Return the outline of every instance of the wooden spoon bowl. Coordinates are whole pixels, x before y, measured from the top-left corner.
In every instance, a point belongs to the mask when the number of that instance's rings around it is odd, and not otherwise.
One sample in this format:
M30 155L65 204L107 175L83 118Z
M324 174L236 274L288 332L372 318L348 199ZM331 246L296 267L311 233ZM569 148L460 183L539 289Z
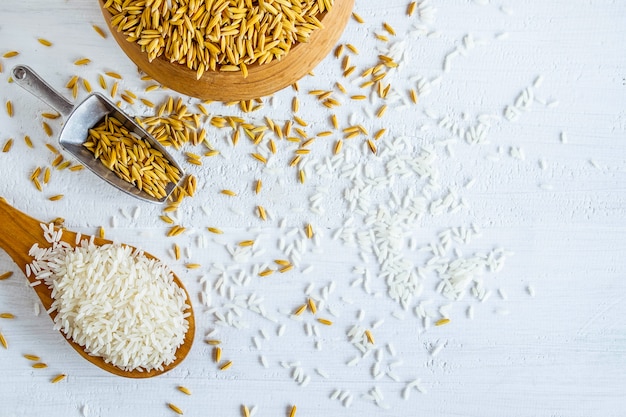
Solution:
M113 36L126 55L144 72L163 85L180 93L207 100L213 100L225 102L254 99L269 95L290 85L302 78L327 56L341 36L353 9L354 0L335 0L332 8L321 19L324 27L313 32L308 42L295 45L281 60L259 65L255 64L248 67L248 76L244 78L241 72L206 71L200 79L196 79L196 72L179 63L172 63L162 56L150 62L146 53L142 52L138 43L127 41L124 34L111 25L111 15L103 6L105 0L99 0L104 18Z
M31 247L37 242L42 248L50 245L45 239L40 225L42 222L31 217L10 206L4 199L0 196L0 246L26 274L26 266L31 263L32 259L28 254ZM187 318L189 326L182 345L176 350L176 359L170 364L163 366L163 370L139 371L135 370L126 371L106 362L99 356L93 356L86 352L83 347L64 336L65 340L85 359L104 370L116 375L131 378L148 378L162 374L172 369L181 363L190 351L193 342L195 330L195 321L191 305L187 310L190 314ZM53 301L50 290L44 283L33 287L46 310L50 309ZM63 229L62 240L74 247L77 233ZM174 275L174 282L184 290L188 300L191 300L184 286L178 277ZM99 246L113 242L99 238L95 238L94 243ZM32 274L28 278L31 283L38 279ZM56 311L49 314L54 321ZM149 254L143 252L146 256L154 258Z

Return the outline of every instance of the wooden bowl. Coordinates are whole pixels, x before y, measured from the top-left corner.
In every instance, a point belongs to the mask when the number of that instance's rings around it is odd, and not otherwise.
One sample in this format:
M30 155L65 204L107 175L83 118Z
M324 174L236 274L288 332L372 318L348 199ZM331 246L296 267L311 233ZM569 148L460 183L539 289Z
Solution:
M179 63L172 63L162 56L149 62L147 54L142 52L138 44L126 40L125 36L110 25L111 15L103 6L105 0L98 0L107 24L114 38L125 53L140 69L163 85L180 93L207 100L213 100L225 102L254 99L269 95L290 85L302 78L327 56L339 39L351 15L355 0L335 0L332 9L321 18L324 27L313 32L308 42L295 45L280 61L273 61L267 64L255 64L248 67L248 76L244 78L241 72L206 71L200 79L196 79L196 72Z

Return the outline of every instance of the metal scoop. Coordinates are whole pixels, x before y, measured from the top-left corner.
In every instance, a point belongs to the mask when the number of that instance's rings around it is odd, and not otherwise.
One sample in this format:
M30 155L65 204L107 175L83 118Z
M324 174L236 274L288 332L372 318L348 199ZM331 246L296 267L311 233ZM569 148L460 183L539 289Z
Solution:
M57 92L30 68L21 64L12 69L12 77L17 84L56 110L66 119L59 136L59 142L61 146L80 161L94 173L118 189L139 199L154 203L164 203L177 185L170 182L165 188L166 196L158 199L153 197L116 175L110 170L87 149L82 145L86 142L88 135L88 130L101 123L106 116L114 117L122 123L125 128L137 135L163 154L172 166L178 169L182 180L184 173L182 169L157 140L107 98L98 93L91 94L83 101L75 106Z

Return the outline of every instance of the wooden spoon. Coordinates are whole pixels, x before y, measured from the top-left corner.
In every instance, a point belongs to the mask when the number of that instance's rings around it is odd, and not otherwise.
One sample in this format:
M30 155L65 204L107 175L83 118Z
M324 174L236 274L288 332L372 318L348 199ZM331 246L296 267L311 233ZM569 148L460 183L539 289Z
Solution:
M335 0L332 9L321 18L324 27L313 32L308 42L295 45L281 60L259 65L251 65L248 69L248 75L245 79L240 72L206 71L198 81L195 71L177 63L173 63L161 56L150 63L146 53L142 52L138 44L127 40L125 35L111 25L111 14L103 7L105 0L98 0L105 20L114 38L125 53L139 68L161 84L178 92L197 98L227 102L260 98L274 93L294 83L303 77L328 55L341 36L350 17L354 4L354 0Z
M21 212L8 204L4 199L0 196L0 246L26 274L26 266L33 260L28 254L31 247L37 242L42 248L51 245L45 240L41 226L41 222ZM189 352L192 345L195 331L195 322L192 308L190 306L188 310L190 314L187 318L189 325L183 344L177 350L175 360L161 370L141 371L125 371L109 363L106 363L102 357L89 355L83 347L63 335L66 341L82 356L90 362L104 370L117 375L132 378L147 378L159 375L168 371L180 364ZM46 310L50 309L53 301L50 290L44 283L33 287ZM75 247L76 233L63 229L62 240ZM176 275L174 275L174 282L184 290L188 301L190 299L185 287ZM95 238L94 242L97 246L113 242L100 238ZM28 278L31 283L37 280L32 273ZM49 314L54 321L56 311ZM153 258L151 254L143 253L147 256Z

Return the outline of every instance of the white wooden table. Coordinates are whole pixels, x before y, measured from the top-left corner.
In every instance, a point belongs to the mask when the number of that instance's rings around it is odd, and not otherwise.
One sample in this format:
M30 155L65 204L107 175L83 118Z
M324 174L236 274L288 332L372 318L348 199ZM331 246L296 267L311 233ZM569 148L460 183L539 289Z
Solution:
M318 415L451 416L622 416L626 407L626 58L626 3L619 1L458 0L421 2L421 16L407 17L408 0L359 1L355 10L366 23L350 22L340 43L357 46L359 54L350 56L356 75L344 79L341 59L329 57L294 89L288 88L263 101L263 108L249 114L217 103L206 105L211 115L234 115L258 125L267 117L281 123L292 118L292 99L297 96L309 136L331 129L333 136L317 138L306 157L304 185L288 164L297 144L276 139L278 151L264 167L248 155L256 149L245 136L233 147L229 130L206 126L209 138L221 156L205 158L202 167L185 163L184 151L203 150L190 146L173 152L198 179L198 194L182 204L176 217L189 231L170 239L159 208L120 194L87 171L54 170L42 193L28 179L36 167L50 166L54 156L43 144L56 142L43 134L41 113L50 109L7 80L13 64L30 65L69 98L65 85L74 73L87 79L98 91L98 75L113 70L124 76L119 85L159 104L171 91L144 92L146 84L110 36L102 40L91 26L106 27L95 1L3 0L0 4L0 56L15 49L19 56L1 59L0 102L0 146L13 138L13 147L0 155L0 194L18 208L44 221L63 216L67 228L94 234L103 225L107 237L139 246L166 260L188 285L197 317L196 343L187 360L173 372L148 380L128 380L105 373L81 359L55 330L45 313L33 314L37 298L8 256L0 252L0 272L16 272L0 284L0 311L15 314L15 319L0 319L0 329L10 348L0 350L0 416L170 416L169 402L189 415L241 416L243 404L260 416L286 416L295 403L298 417ZM390 298L377 258L340 238L372 230L345 197L356 185L343 175L353 163L364 174L381 175L402 140L413 148L402 153L413 157L432 147L437 186L425 199L429 204L453 191L444 214L426 214L403 232L399 252L410 268L425 268L430 255L421 250L448 230L481 229L469 243L455 243L446 253L451 258L500 249L510 252L499 271L478 276L487 295L478 302L469 287L463 300L451 301L436 292L439 281L435 273L425 273L423 294L413 297L406 309ZM375 117L383 99L350 100L349 95L360 93L358 73L377 62L378 54L395 54L402 65L385 79L393 85L384 117ZM408 188L419 196L426 184L413 174L372 192L362 207L369 212L383 206L398 215ZM345 141L336 172L323 171L343 128L356 124L366 126L370 139L379 128L386 128L375 156L368 151L364 136ZM296 320L289 315L306 300L311 285L313 296L327 301L316 315L334 321L332 326L321 325L309 311ZM346 335L355 324L371 330L376 342L364 358ZM254 270L287 256L291 248L294 270L261 278ZM234 366L222 372L212 360L212 347L203 342L211 331ZM331 110L321 106L309 90L333 90L343 104ZM252 295L261 299L267 318L245 308L232 306ZM228 251L244 239L257 239L253 255L231 256ZM49 368L35 370L22 354L38 354ZM127 111L144 116L155 112L145 106L122 104ZM385 44L373 38L376 33L388 36L396 51L376 50ZM256 205L263 205L271 217L263 223L256 214ZM306 224L313 224L315 240L301 238ZM170 254L174 242L182 248L183 258L177 261ZM223 291L219 289L220 267L229 271ZM207 281L210 300L202 304L203 278ZM78 68L72 62L86 56L93 62ZM420 92L417 105L408 98L411 87ZM458 137L472 126L486 133ZM221 188L237 190L237 198L219 194ZM9 118L3 106L10 99L15 115ZM263 179L263 191L253 194L255 180ZM61 372L68 377L55 385L49 380ZM186 385L194 393L188 397L175 388ZM334 81L342 82L349 94L337 92ZM445 326L432 325L444 315L451 319ZM224 235L209 234L207 227L223 228ZM329 121L334 112L340 127L334 131ZM395 29L396 37L384 31L384 21ZM29 134L35 148L27 148L23 136ZM49 48L37 42L38 37L54 42ZM189 262L202 264L201 269L185 269ZM199 101L185 98L191 109ZM62 193L59 202L47 198ZM49 122L56 133L61 124Z

